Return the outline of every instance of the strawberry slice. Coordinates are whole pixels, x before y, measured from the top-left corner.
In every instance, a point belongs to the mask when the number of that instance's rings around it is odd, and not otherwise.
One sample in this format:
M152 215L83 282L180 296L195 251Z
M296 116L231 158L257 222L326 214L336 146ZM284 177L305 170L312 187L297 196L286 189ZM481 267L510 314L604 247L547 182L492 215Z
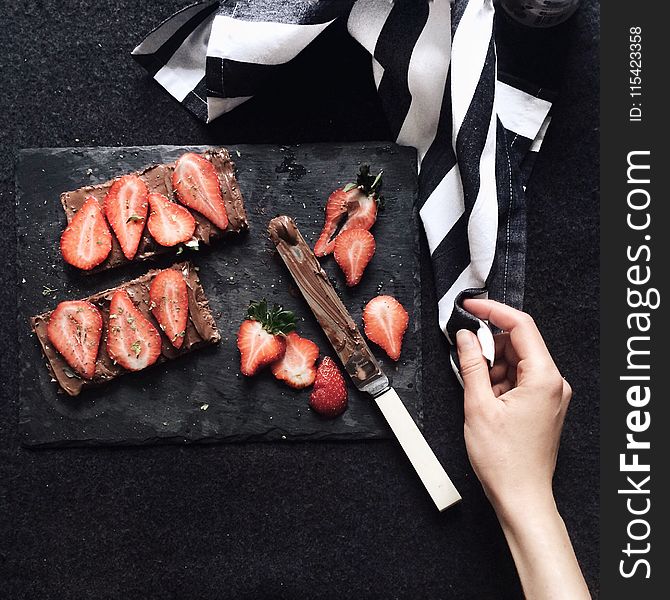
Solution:
M151 322L138 310L125 290L117 290L112 297L110 305L107 335L107 351L110 358L123 367L131 371L139 371L155 363L161 353L161 341L160 334Z
M323 257L333 252L334 248L334 237L339 224L341 220L347 213L348 200L350 196L356 196L360 195L360 191L356 189L346 192L341 188L332 192L327 201L325 209L325 222L321 233L314 247L314 252L316 256Z
M332 193L326 204L326 215L324 227L314 248L315 256L326 256L334 251L336 237L344 231L351 229L363 229L368 230L374 225L377 215L377 207L382 180L382 171L375 176L370 174L370 169L368 165L361 165L356 183L350 183ZM346 213L347 219L338 231L342 218Z
M271 365L271 370L276 379L286 382L293 389L302 389L309 386L314 382L316 375L315 364L319 355L319 348L315 343L308 339L300 337L297 333L291 332L286 337L286 350L283 357Z
M340 231L340 235L345 231L352 229L361 229L368 230L372 228L376 221L378 204L377 199L373 196L367 196L363 194L359 194L352 198L348 204L347 219Z
M237 337L237 343L241 356L241 372L247 376L253 376L261 367L274 362L283 357L286 350L286 343L285 336L295 328L295 317L292 312L283 310L281 306L275 305L270 309L265 299L259 302L251 302L247 312L247 317L240 326Z
M99 203L94 196L89 196L73 218L62 234L60 241L61 252L64 260L69 264L83 270L90 270L102 263L110 253L112 246L112 236L101 210Z
M125 175L114 181L104 199L104 209L105 215L118 240L124 255L128 260L132 260L136 254L142 235L147 216L148 206L147 200L148 194L147 186L141 178L134 174Z
M397 361L401 352L402 340L408 326L409 315L402 305L392 296L382 295L370 300L363 310L364 329L366 336L385 351L392 360Z
M173 246L187 241L192 238L196 225L195 219L187 209L180 205L171 201L161 193L151 193L148 197L150 211L147 226L150 233L157 243L163 246Z
M310 395L309 405L316 412L324 417L333 418L341 414L347 408L348 400L348 394L345 379L335 363L331 358L326 356L322 361L318 368L315 381L314 386Z
M212 163L200 155L193 153L185 153L176 162L174 171L172 175L172 183L179 201L189 208L198 211L220 229L225 230L228 225L227 213L223 200L217 172Z
M183 343L188 317L188 299L187 286L183 274L173 269L166 269L155 276L151 284L149 292L152 312L159 325L175 348L180 348Z
M51 314L47 328L47 335L50 342L62 356L70 367L83 378L90 379L94 376L99 345L102 333L103 320L100 311L92 303L85 301L65 301L60 303Z
M376 248L374 236L368 231L364 229L350 229L340 233L336 239L335 244L334 256L337 263L345 274L347 286L354 286L359 283L366 268L373 256Z

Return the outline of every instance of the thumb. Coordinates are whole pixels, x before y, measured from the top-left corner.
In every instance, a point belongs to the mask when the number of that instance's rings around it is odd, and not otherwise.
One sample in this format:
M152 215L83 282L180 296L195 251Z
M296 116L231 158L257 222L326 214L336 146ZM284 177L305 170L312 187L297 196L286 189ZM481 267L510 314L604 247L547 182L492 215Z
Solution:
M487 362L483 356L480 344L476 335L472 332L466 329L462 329L457 332L456 338L458 355L460 364L460 373L463 381L466 398L471 395L475 399L481 399L492 395L492 391L491 384Z

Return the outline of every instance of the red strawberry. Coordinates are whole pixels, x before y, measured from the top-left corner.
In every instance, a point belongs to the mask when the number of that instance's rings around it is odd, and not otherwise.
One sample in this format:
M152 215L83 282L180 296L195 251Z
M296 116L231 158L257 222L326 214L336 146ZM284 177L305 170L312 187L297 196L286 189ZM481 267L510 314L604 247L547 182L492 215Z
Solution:
M375 224L377 213L377 202L382 181L382 172L374 176L370 174L369 165L362 165L356 183L350 183L332 193L326 204L326 217L324 227L314 248L315 256L326 256L334 251L336 234L346 230L355 228L368 230ZM338 233L337 229L345 213L347 214L347 218Z
M409 322L409 315L400 303L393 296L383 295L372 299L368 302L363 311L364 329L366 336L384 350L392 360L398 360L401 352L402 340Z
M346 276L346 282L348 286L356 286L360 281L365 269L375 253L375 240L373 236L369 231L362 229L350 229L340 233L336 239L335 244L334 256L336 261Z
M272 374L278 379L284 381L291 387L295 389L302 389L309 386L314 382L316 375L315 363L319 355L319 347L310 340L300 337L296 332L291 332L286 337L286 350L283 357L271 365Z
M350 196L356 196L360 195L360 191L356 189L346 192L341 188L334 191L328 198L325 209L325 222L321 233L314 247L314 252L316 256L325 256L333 252L334 248L334 236L340 221L347 212L348 200Z
M321 415L330 418L335 417L343 413L347 406L348 402L348 394L346 384L342 374L333 360L329 357L324 357L318 368L314 385L310 397L309 404L312 409Z
M50 341L72 369L85 379L91 379L94 375L103 322L100 312L93 304L85 301L64 301L59 304L51 314L47 328L47 336Z
M359 193L356 197L352 198L348 205L348 217L339 234L350 229L359 229L370 230L376 221L377 213L377 201L375 196L367 196Z
M174 347L178 349L182 346L188 319L188 299L187 286L183 274L173 269L166 269L155 276L149 290L152 312L164 332Z
M172 177L172 183L177 195L178 200L189 208L198 211L219 228L223 230L227 228L228 224L227 212L224 204L217 172L212 163L200 155L193 153L186 153L177 160Z
M285 335L295 328L295 318L292 312L283 310L281 306L276 305L270 310L268 306L266 299L259 302L251 302L247 312L247 317L240 327L238 333L237 343L241 356L241 372L247 376L253 376L261 367L274 362L283 357L286 350Z
M182 206L169 200L161 193L151 193L148 197L150 212L147 227L152 237L162 246L173 246L179 243L185 242L192 238L196 225L195 220L189 211Z
M89 196L83 205L77 212L61 236L60 245L63 258L69 264L84 270L92 269L104 261L110 253L112 246L112 237L97 200L93 196Z
M125 290L117 290L112 297L110 305L107 338L107 351L110 358L123 367L132 371L139 371L155 363L161 353L161 340L160 335L152 323L138 310Z
M144 181L134 174L122 176L112 184L104 200L104 209L105 215L119 242L124 255L129 260L133 259L137 251L143 232L148 210L148 189Z

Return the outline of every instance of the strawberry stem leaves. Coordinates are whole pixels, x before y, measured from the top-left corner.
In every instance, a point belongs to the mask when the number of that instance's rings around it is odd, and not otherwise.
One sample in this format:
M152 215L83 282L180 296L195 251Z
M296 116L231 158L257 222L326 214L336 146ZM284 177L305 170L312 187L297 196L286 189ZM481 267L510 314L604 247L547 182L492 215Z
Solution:
M295 320L295 315L292 311L284 310L282 306L275 304L270 308L266 299L256 302L251 302L247 310L246 318L260 322L265 330L273 335L282 334L287 334L295 329L296 325Z
M375 197L379 197L379 192L382 186L382 177L383 171L381 171L375 175L370 174L370 166L366 164L361 165L361 166L355 183L351 182L345 185L343 189L345 193L359 187L359 189L368 196L374 195Z

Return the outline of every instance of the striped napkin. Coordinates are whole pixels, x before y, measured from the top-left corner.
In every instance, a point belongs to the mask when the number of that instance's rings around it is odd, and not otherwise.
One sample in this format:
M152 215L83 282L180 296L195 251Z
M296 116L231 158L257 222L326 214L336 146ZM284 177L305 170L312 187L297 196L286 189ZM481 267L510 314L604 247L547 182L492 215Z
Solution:
M456 330L465 327L478 333L486 357L492 360L493 346L490 329L461 308L462 298L484 294L518 308L522 305L526 246L525 229L524 186L550 121L551 93L514 73L515 64L497 65L497 57L506 40L497 38L493 0L249 0L203 2L186 7L158 26L133 52L134 58L173 96L198 117L208 123L262 91L271 72L299 54L336 19L346 19L349 33L371 54L373 77L396 143L417 148L419 177L419 210L432 256L439 308L439 325L453 346ZM526 64L519 67L527 75Z

